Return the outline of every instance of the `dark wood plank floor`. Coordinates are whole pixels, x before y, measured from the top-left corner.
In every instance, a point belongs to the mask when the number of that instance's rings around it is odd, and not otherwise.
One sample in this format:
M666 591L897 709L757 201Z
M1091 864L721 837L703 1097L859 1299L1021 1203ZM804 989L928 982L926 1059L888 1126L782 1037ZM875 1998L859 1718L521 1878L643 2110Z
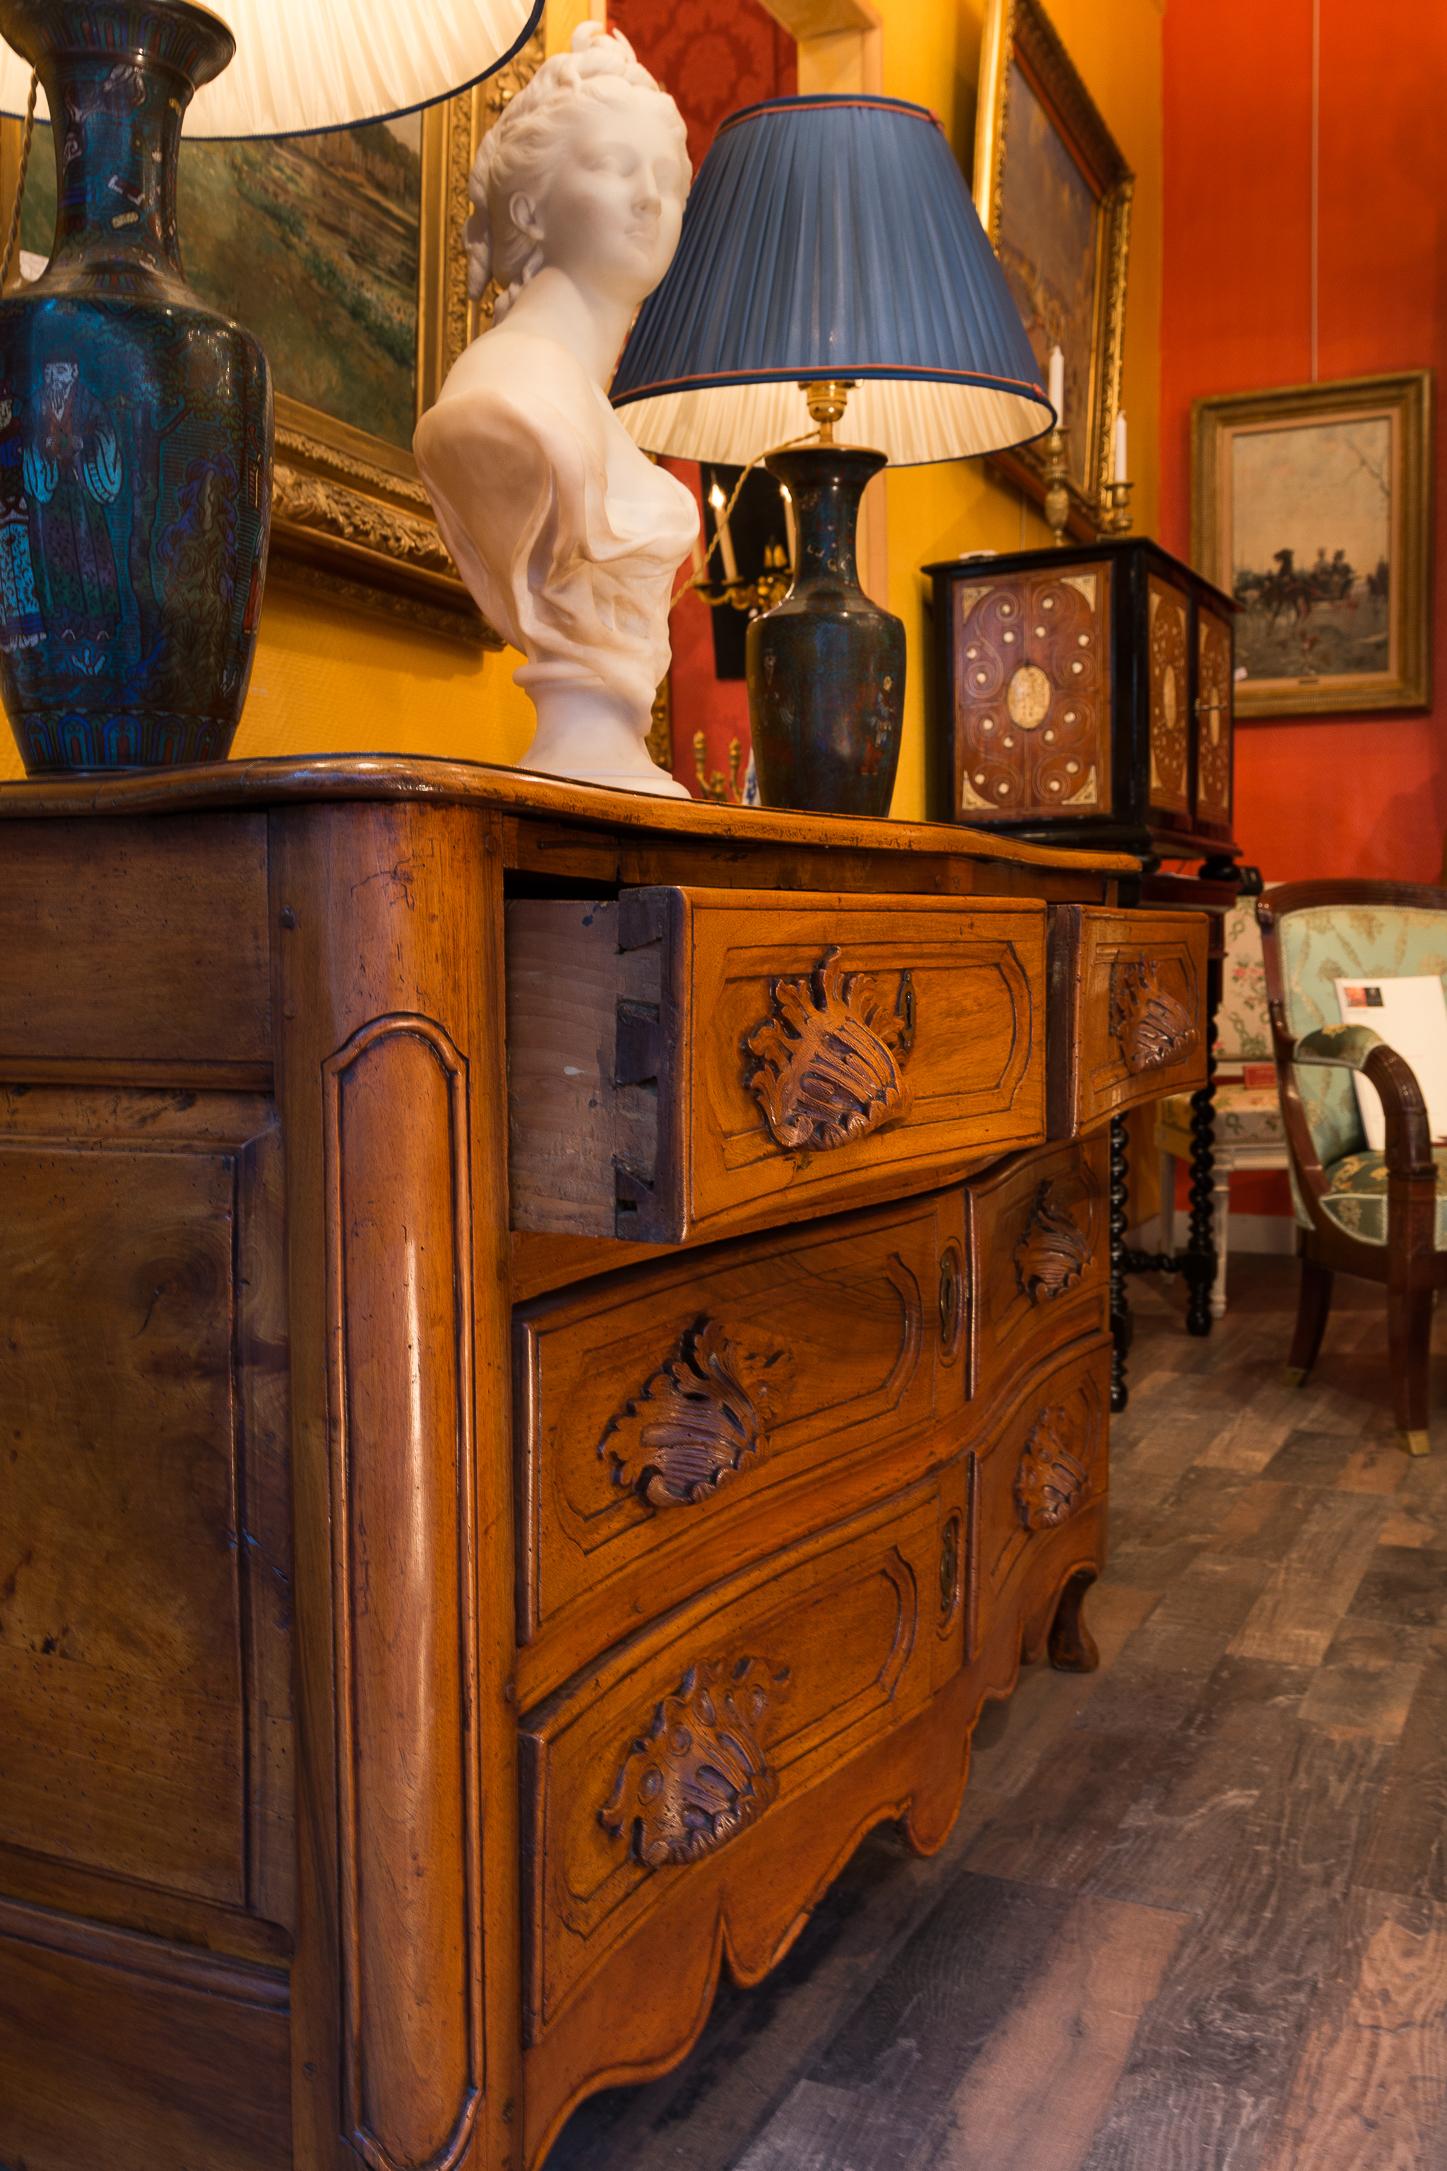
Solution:
M1412 1463L1391 1444L1382 1292L1344 1282L1318 1371L1305 1391L1281 1382L1295 1284L1292 1261L1233 1260L1232 1310L1207 1343L1185 1337L1173 1293L1137 1283L1131 1407L1115 1426L1111 1568L1087 1608L1104 1660L1092 1678L1028 1670L1011 1704L986 1711L961 1824L940 1856L919 1862L886 1830L868 1840L772 1979L752 1993L723 1988L706 2034L681 2069L649 2087L597 2097L573 2118L548 2160L554 2171L1447 2171L1447 1414L1439 1380L1436 1456Z

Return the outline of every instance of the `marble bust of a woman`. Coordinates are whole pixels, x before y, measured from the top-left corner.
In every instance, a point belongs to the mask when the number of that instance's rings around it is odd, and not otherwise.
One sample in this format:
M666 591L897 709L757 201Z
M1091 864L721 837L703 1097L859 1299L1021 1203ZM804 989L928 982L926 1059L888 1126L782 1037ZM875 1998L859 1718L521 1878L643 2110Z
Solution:
M515 676L536 707L539 727L523 763L546 773L651 792L688 796L649 756L645 742L655 692L669 665L669 593L699 525L692 494L639 450L612 411L605 392L635 311L664 275L676 247L690 175L682 117L619 36L585 23L568 53L545 61L481 144L470 182L469 281L475 296L495 277L503 286L491 327L462 354L416 432L415 453L444 538L481 611L527 659Z

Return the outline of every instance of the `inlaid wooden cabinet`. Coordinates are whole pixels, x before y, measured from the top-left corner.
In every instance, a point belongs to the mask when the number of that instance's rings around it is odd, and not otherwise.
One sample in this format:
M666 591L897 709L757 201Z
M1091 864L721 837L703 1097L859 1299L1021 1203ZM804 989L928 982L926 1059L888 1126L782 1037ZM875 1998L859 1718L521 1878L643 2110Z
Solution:
M1133 861L1054 852L961 830L672 805L460 765L319 759L0 791L0 1405L6 1419L0 1573L0 2166L66 2171L532 2171L584 2094L680 2058L701 2026L720 1970L761 1978L863 1831L897 1817L918 1849L938 1846L958 1809L974 1720L1027 1655L1091 1664L1079 1599L1101 1563L1108 1484L1106 1125L1115 1109L1198 1077L1203 993L1198 920L1115 909Z
M1232 855L1233 602L1203 577L1147 539L1132 537L937 563L923 568L933 581L934 655L931 725L936 816L1057 842L1105 845L1160 858L1213 858Z

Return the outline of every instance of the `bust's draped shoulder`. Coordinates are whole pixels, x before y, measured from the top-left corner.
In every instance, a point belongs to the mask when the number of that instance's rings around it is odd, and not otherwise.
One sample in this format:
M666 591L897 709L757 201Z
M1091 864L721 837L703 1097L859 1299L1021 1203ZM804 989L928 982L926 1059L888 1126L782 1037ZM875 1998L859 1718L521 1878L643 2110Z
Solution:
M413 444L444 538L465 582L492 624L537 667L595 678L644 711L668 663L667 600L674 573L697 527L691 498L673 478L647 463L580 364L552 341L485 333L456 367L438 403L421 418Z

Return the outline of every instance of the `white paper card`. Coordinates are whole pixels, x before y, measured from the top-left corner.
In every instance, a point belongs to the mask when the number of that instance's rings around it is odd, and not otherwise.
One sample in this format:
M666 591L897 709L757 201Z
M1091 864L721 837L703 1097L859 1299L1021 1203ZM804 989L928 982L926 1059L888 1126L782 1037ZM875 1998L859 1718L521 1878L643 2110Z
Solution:
M1431 1135L1436 1142L1447 1140L1447 1000L1440 977L1434 975L1338 980L1334 981L1342 1023L1366 1025L1407 1061L1417 1079L1426 1100ZM1371 1082L1358 1073L1352 1076L1368 1148L1379 1152L1385 1149L1385 1123L1380 1097Z

